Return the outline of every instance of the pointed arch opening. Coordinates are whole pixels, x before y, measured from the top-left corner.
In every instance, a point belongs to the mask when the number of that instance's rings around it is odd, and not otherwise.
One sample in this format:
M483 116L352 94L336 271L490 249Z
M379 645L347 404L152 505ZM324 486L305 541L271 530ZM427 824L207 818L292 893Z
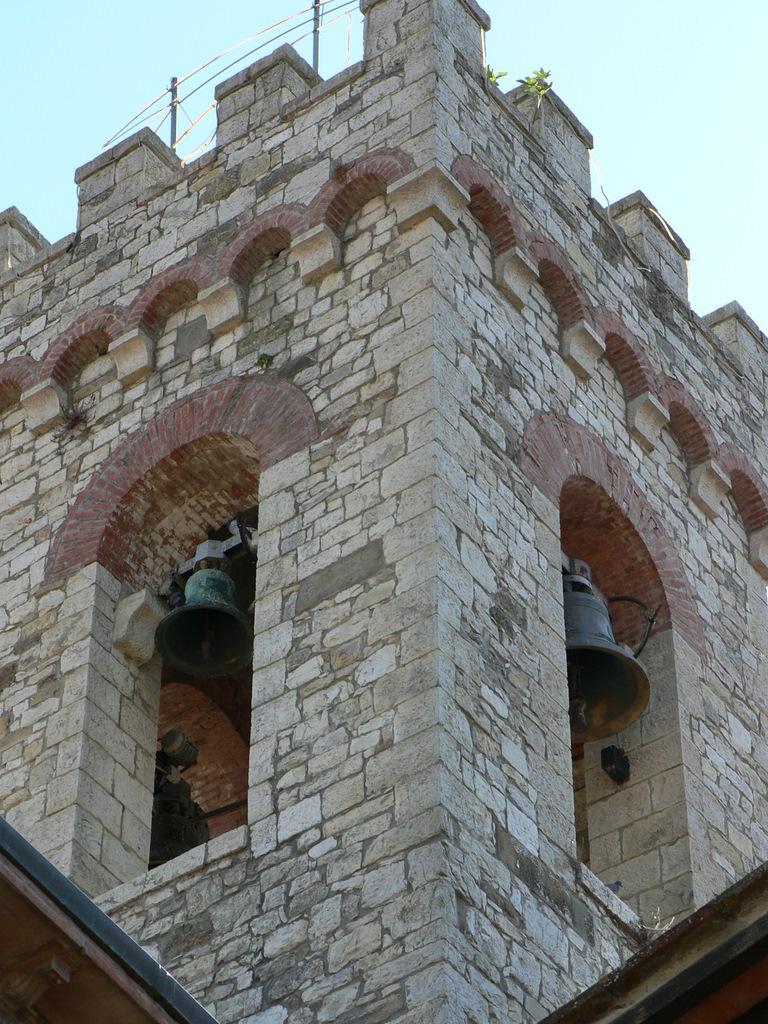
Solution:
M573 476L567 479L560 494L561 545L565 564L587 563L596 594L606 599L605 622L609 622L615 642L630 656L645 639L647 618L637 603L609 599L627 595L644 604L654 616L653 636L671 628L669 607L660 575L648 551L631 522L605 490L588 478ZM615 730L611 736L585 743L572 719L572 755L577 858L611 885L617 880L610 876L620 871L624 898L633 898L643 887L630 857L625 857L623 832L615 823L626 818L623 805L646 801L651 812L648 780L630 777L619 784L607 777L602 770L602 750L612 748L631 761L642 742L642 716L622 733ZM622 663L611 652L604 654L606 669L605 688L617 707L632 700L634 681L622 671ZM649 666L638 660L641 671L649 677L650 695L645 712L653 712L663 699Z
M685 812L686 775L681 727L688 678L704 670L703 632L680 559L657 514L625 465L590 431L571 420L544 413L529 423L521 450L521 466L559 511L561 562L549 570L560 573L572 557L589 564L594 585L606 597L630 595L643 602L656 617L647 644L637 658L647 678L649 699L640 716L620 723L621 732L596 734L588 743L579 739L571 710L574 817L574 854L646 920L660 912L663 918L691 908L693 901L690 831ZM613 638L625 655L633 655L645 632L646 618L637 604L606 602L612 614ZM603 766L603 749L613 748L628 760L629 775L620 780ZM563 620L562 644L566 648L566 626ZM605 685L615 685L609 671ZM605 719L612 724L619 721L619 715Z
M99 640L90 656L86 700L116 709L109 748L97 736L106 787L113 786L122 850L113 874L123 882L145 868L150 858L157 865L244 822L246 814L252 678L252 641L246 623L252 622L258 537L258 501L262 470L308 444L318 433L311 405L299 390L286 382L255 377L224 380L175 403L120 444L75 501L52 544L46 569L49 582L96 565L98 585L89 589L99 621ZM192 658L173 658L174 648L156 649L155 628L171 611L170 593L183 612L190 579L199 567L220 569L224 561L234 584L234 597L225 597L225 628L198 624L209 615L202 607L183 623L197 634L180 633L181 651L196 651ZM158 806L165 803L175 815L180 805L186 809L165 834L178 825L183 840L156 856L154 832ZM161 758L161 738L173 729L185 734L199 753L192 759L188 745L180 762ZM234 619L244 627L232 642L227 625Z

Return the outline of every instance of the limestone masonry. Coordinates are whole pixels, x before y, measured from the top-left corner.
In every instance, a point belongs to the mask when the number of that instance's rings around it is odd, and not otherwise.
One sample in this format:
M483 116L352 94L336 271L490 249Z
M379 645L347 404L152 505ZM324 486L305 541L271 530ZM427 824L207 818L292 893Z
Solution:
M537 103L519 90L503 95L483 74L484 12L471 0L364 0L365 60L324 82L287 46L219 85L217 148L188 166L146 129L76 171L80 199L77 232L51 246L14 207L0 215L0 813L167 967L223 1024L537 1022L628 958L671 919L689 914L768 857L766 338L736 302L701 318L688 305L685 245L639 191L606 209L589 197L589 133L553 92ZM562 555L586 560L602 593L634 595L659 614L641 658L651 686L648 708L617 738L582 745L571 733L563 613ZM234 536L240 527L242 596L255 629L253 668L206 682L165 666L153 643L170 591L201 540ZM199 746L198 764L183 773L205 814L209 838L148 872L158 736L179 727ZM635 648L644 626L636 605L614 607L616 639ZM632 774L619 785L601 769L601 748L611 742L626 750Z

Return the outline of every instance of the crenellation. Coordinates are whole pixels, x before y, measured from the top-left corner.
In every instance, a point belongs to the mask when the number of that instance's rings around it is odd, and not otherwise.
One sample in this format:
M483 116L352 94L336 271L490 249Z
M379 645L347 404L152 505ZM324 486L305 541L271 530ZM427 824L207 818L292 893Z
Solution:
M15 206L0 212L0 281L3 273L14 270L17 266L26 264L50 245L43 235L21 213Z
M165 189L178 172L179 159L150 129L144 128L78 169L75 174L75 182L78 187L78 227L79 231L107 216L114 222L120 222L118 212L150 191L158 187Z
M540 104L539 98L527 95L521 85L505 95L506 104L513 104L528 122L529 131L540 140L547 161L553 164L564 183L564 198L584 209L584 204L590 193L589 151L593 148L593 139L591 134L565 105L555 93L550 96L551 102Z
M690 257L690 250L642 192L638 191L611 204L609 208L611 219L621 227L635 244L640 255L647 264L646 272L655 272L660 275L666 287L684 303L688 305L688 279L687 262Z

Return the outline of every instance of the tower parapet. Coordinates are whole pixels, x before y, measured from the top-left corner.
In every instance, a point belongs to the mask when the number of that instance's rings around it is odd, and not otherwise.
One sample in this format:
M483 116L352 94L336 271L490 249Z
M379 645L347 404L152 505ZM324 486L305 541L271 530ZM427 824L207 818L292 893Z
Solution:
M0 213L0 253L1 257L0 272L13 268L24 263L49 244L44 237L21 213L16 207L11 207Z
M217 146L224 146L239 138L253 139L262 125L274 118L278 118L287 104L306 95L309 90L320 81L319 77L291 46L283 45L275 51L217 86L215 93L217 105Z
M171 149L164 144L154 132L147 128L143 128L78 169L75 176L79 199L78 230L82 231L91 224L135 204L138 198L149 188L170 184L179 168L179 160Z
M643 260L647 265L646 273L654 274L663 282L663 286L687 305L689 304L687 262L690 258L690 251L682 240L640 190L612 204L609 208L611 217L620 225L634 244Z

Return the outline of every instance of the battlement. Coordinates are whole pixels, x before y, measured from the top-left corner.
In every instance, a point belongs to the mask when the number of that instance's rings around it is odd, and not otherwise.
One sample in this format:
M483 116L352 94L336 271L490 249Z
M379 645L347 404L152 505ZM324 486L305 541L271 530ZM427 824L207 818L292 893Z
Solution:
M1 256L0 275L4 271L12 269L31 260L33 256L50 245L44 237L21 213L14 205L0 213L0 252Z
M643 272L657 276L668 290L687 305L689 301L687 263L690 258L690 251L677 233L672 229L646 196L640 190L610 205L609 212L612 220L620 225L634 245L645 266Z
M123 218L114 216L117 212L134 203L150 189L166 188L178 175L180 161L174 152L162 142L156 134L146 127L81 167L75 173L75 182L78 187L79 206L78 221L78 233L91 224L103 220L114 222Z
M325 82L287 45L216 86L218 128L216 149L187 167L147 128L78 169L79 207L77 234L52 247L14 208L4 215L9 267L0 283L7 298L0 308L3 350L14 367L6 370L8 401L22 396L33 432L60 424L68 400L58 377L48 378L57 347L63 344L52 329L57 319L30 315L26 305L39 283L60 273L56 258L62 251L91 278L86 288L121 307L110 315L115 323L127 324L157 284L152 280L135 291L137 279L127 274L126 256L137 260L144 280L151 266L186 265L216 333L243 313L237 284L212 287L231 261L231 247L247 244L240 228L280 199L279 225L263 229L299 259L305 280L330 272L342 265L343 229L348 213L363 196L385 190L399 196L414 195L413 187L396 179L432 163L442 171L436 205L446 204L445 223L455 223L457 202L472 209L492 238L496 279L514 304L521 303L530 278L541 273L531 249L562 237L528 196L542 192L548 204L588 217L593 210L598 250L589 254L579 239L555 259L567 273L581 275L587 291L596 281L596 265L606 252L632 283L633 322L648 321L647 304L666 329L670 325L692 380L701 380L700 350L714 346L719 376L731 377L737 389L743 360L764 367L766 350L753 342L760 334L703 330L720 322L713 313L701 320L700 338L691 338L687 326L687 247L640 191L613 204L606 212L588 196L590 134L554 92L548 92L541 104L518 88L505 95L485 81L480 60L481 34L489 24L473 2L459 3L454 33L440 38L454 56L431 49L427 3L406 11L394 0L364 5L368 35L365 61ZM439 112L441 88L479 103L479 139L503 130L527 153L527 180L516 184L509 166L492 166L444 147L449 135L432 127L411 137L407 147L389 159L390 146L375 148L414 122L408 89L417 89L423 106ZM152 339L139 332L119 341L112 327L108 344L119 380L127 384L152 371ZM579 375L590 375L603 343L583 338L567 357ZM175 226L215 198L216 217L201 237ZM493 234L510 232L515 254L503 252ZM109 287L98 285L99 268L108 266ZM436 76L437 65L450 67L453 75ZM649 338L648 356L653 364L656 340ZM97 311L79 316L87 322L102 315ZM633 425L639 437L654 427ZM595 302L584 292L585 309ZM246 189L257 188L256 204ZM583 322L593 326L594 311Z
M79 200L76 242L82 244L82 233L99 222L108 231L125 220L125 212L154 200L154 206L175 202L177 183L205 174L210 166L228 166L242 183L260 182L274 173L263 145L255 141L261 129L272 123L289 125L301 111L319 110L322 97L336 96L335 103L355 103L344 99L361 76L397 75L404 86L415 76L429 73L417 43L422 28L422 4L406 15L397 0L361 2L366 19L366 60L324 83L292 48L286 45L215 87L218 126L215 150L183 169L174 152L146 128L76 170ZM484 81L481 33L490 29L490 19L472 0L457 4L462 16L453 19L455 31L444 38L454 48L448 65L426 47L433 66L451 66L470 88L485 90L491 123L506 113L530 150L533 161L541 159L560 190L581 208L590 193L589 151L593 144L591 135L555 93L550 91L541 106L519 87L505 94ZM686 304L688 300L687 268L690 251L641 191L614 202L608 210L611 227L621 226L637 259L636 268L645 274L659 275L665 289ZM0 224L0 239L7 253L4 270L13 269L12 281L58 255L62 243L52 246L15 207L5 212L5 229ZM322 160L314 165L312 182L322 184L320 168L335 169L338 163L332 143ZM311 126L307 139L292 139L286 150L289 157L311 154ZM440 154L448 171L456 154ZM393 65L377 63L384 53ZM405 49L397 40L409 39Z

